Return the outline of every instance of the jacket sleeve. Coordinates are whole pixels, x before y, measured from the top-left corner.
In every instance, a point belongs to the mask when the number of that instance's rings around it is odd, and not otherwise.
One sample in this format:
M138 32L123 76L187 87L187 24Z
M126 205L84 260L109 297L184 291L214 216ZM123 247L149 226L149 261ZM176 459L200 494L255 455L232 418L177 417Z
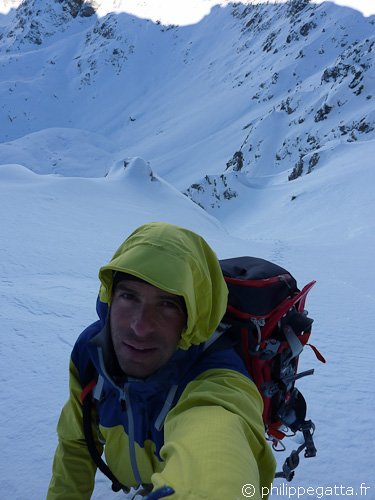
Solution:
M94 488L95 480L96 466L91 457L85 441L83 428L82 405L80 398L82 388L77 369L70 359L69 377L70 396L62 411L57 427L58 437L59 441L55 455L53 465L53 473L47 496L47 500L86 500L90 499ZM96 438L96 445L99 452L102 453L103 447ZM97 433L95 426L94 435L94 439Z
M265 431L262 419L263 402L255 384L243 375L230 370L214 369L205 372L188 384L174 409L168 414L165 424L165 443L161 450L161 455L165 462L164 471L153 475L152 480L155 488L167 485L175 489L174 500L215 500L219 498L230 500L245 498L243 491L254 500L267 498L274 476L276 463L272 451L265 438Z

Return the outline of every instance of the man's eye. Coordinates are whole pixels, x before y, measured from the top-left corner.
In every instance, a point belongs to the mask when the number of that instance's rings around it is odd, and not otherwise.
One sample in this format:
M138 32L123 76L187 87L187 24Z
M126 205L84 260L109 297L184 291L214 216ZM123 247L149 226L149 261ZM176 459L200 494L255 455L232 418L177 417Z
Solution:
M121 294L121 297L127 300L135 300L135 296L134 295L130 293L125 292Z
M178 305L174 302L170 301L164 301L163 305L169 308L176 309L178 309Z

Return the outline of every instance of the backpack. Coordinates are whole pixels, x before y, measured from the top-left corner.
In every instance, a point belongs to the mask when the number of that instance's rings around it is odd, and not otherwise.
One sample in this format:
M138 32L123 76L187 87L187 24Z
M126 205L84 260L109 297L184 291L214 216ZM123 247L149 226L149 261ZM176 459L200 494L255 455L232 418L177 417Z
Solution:
M295 386L295 380L314 373L313 369L297 374L299 357L305 345L310 345L319 360L325 363L325 359L314 346L308 344L313 319L309 318L305 309L306 296L316 282L310 282L300 291L294 278L288 271L273 263L260 258L248 257L239 257L219 261L229 291L227 311L221 323L222 327L227 328L226 335L235 339L236 349L244 361L248 372L261 394L264 405L263 418L267 437L275 451L284 451L286 448L281 441L286 436L294 435L300 431L303 435L303 442L285 461L281 472L277 472L275 476L290 481L294 478L294 469L298 466L300 453L305 450L304 457L314 457L317 451L313 441L315 426L311 420L306 420L306 403L304 398Z
M303 443L291 453L284 463L281 472L277 472L275 476L290 481L294 478L294 469L298 466L300 453L305 450L304 457L314 457L316 453L313 437L315 426L311 420L306 420L306 403L304 398L295 386L295 380L314 373L313 369L297 374L299 356L306 344L312 347L318 359L325 362L323 357L314 346L308 344L313 320L308 317L304 308L307 295L316 282L310 282L300 291L294 278L288 271L273 263L260 258L248 257L239 257L219 261L229 292L227 310L217 330L206 343L203 357L219 350L234 347L244 362L250 376L256 385L262 397L264 405L263 418L267 438L275 451L283 451L287 448L282 443L282 439L300 431L303 435ZM93 393L96 388L97 373L90 359L86 370L81 397L83 408L83 424L86 442L91 455L98 468L112 481L112 490L130 490L119 483L100 456L96 449L92 433L91 412Z

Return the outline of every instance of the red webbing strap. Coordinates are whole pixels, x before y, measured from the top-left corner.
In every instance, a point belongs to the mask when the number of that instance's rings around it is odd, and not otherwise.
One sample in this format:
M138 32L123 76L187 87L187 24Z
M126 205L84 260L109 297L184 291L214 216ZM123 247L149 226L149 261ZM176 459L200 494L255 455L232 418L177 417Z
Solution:
M243 352L245 357L245 361L246 367L251 377L253 377L253 374L251 360L249 354L248 332L247 328L242 328L241 331L243 347Z
M326 363L326 361L324 357L315 346L309 343L308 342L311 332L308 332L299 336L298 337L298 338L303 346L307 345L307 346L311 347L316 356L316 358L320 361L324 363Z
M306 345L309 338L311 334L311 332L308 332L298 336L298 338L302 345Z
M253 314L247 313L239 310L228 304L227 307L227 311L238 318L242 320L248 320L252 318L260 319L262 318L266 319L270 316L272 315L273 311L269 312L271 313L256 316Z
M265 381L272 380L271 371L271 363L263 361L259 361L260 366L262 363L262 385L263 385ZM269 424L270 413L271 405L272 398L265 398L264 396L263 401L264 405L263 416L263 421L268 424ZM264 394L261 392L260 390L261 394Z
M267 287L271 284L279 283L277 282L291 280L292 278L290 274L283 274L276 276L272 276L268 278L258 279L247 279L247 280L235 278L224 276L224 280L228 283L233 285L257 288Z
M274 310L272 317L268 320L266 324L262 330L262 339L267 339L276 326L278 322L295 304L303 302L304 305L307 293L311 290L311 288L315 285L316 281L312 281L304 287L302 291L301 291L293 297L285 300Z
M93 379L90 383L85 386L82 391L80 397L82 404L87 396L92 390L95 386L96 385L96 381Z
M310 346L314 352L318 360L324 363L326 363L326 361L322 354L320 353L316 347L308 343L305 344L309 346Z
M285 437L285 433L279 430L279 427L281 427L281 424L279 423L275 423L273 424L269 424L267 429L267 433L269 436L273 436L275 438L280 441Z
M311 281L313 282L308 283L303 289L301 293L302 295L297 307L297 311L302 313L304 311L307 294L316 283L316 281Z

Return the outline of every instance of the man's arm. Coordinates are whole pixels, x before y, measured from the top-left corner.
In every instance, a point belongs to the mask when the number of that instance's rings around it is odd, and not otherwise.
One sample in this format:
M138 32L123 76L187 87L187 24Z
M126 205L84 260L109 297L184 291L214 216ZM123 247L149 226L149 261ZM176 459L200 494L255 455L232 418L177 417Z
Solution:
M80 398L82 388L76 367L70 359L70 366L69 370L70 374L69 384L70 388L70 397L63 409L57 426L57 430L59 441L55 455L53 465L53 473L46 500L86 500L90 499L94 488L95 480L96 466L92 460L85 441L83 428L82 409L82 404ZM103 448L97 439L96 443L99 453L102 453ZM96 437L96 429L93 436Z
M262 488L270 487L275 473L275 461L272 451L265 438L264 425L262 419L263 404L256 386L244 376L233 371L220 369L214 369L201 374L197 379L189 383L176 406L168 415L165 424L165 444L162 448L161 455L166 464L163 472L153 475L152 480L155 488L168 485L175 489L174 500L233 500L245 498L242 489L245 485L253 485L254 491L253 500L262 499ZM250 493L251 486L245 492Z

